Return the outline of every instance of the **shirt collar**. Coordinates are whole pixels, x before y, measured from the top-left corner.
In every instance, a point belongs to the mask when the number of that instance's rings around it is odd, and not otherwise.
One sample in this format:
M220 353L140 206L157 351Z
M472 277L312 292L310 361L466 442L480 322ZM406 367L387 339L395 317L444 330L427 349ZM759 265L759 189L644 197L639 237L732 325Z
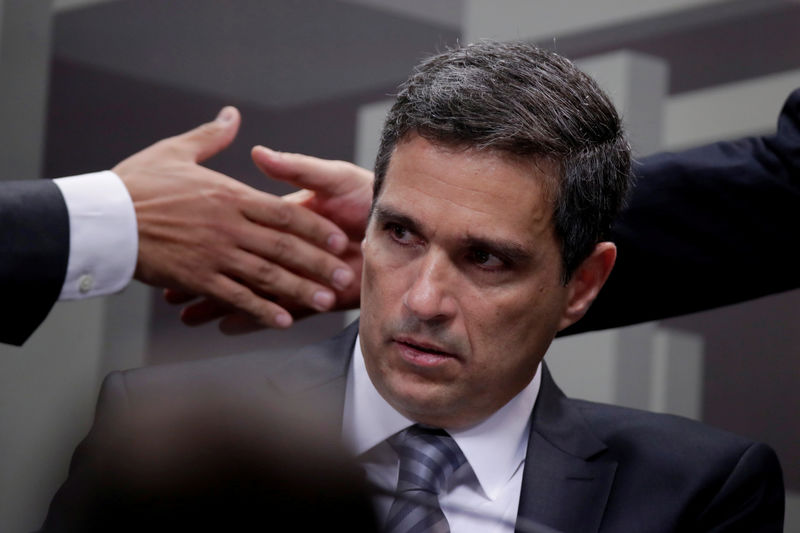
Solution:
M481 423L467 429L449 432L461 449L487 497L493 501L524 461L530 429L530 416L538 395L541 379L541 364L534 377L528 385L505 405ZM394 434L415 423L398 412L378 393L367 374L359 338L357 338L348 374L343 417L343 438L346 446L356 455L360 455L381 443Z

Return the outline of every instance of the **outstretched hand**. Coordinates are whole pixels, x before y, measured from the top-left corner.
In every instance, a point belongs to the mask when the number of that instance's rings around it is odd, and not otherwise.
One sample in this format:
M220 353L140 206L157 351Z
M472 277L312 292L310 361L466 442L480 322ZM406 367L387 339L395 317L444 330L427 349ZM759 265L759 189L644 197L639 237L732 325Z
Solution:
M258 145L252 151L252 158L257 167L271 177L293 184L302 189L283 197L284 202L298 207L311 210L342 229L347 234L347 243L340 257L355 272L355 281L346 287L336 287L336 302L333 309L349 309L358 307L360 299L361 247L372 198L372 173L351 163L327 160L299 154L277 152ZM183 310L182 319L189 324L201 323L224 316L220 324L222 331L231 334L253 331L265 327L245 313L233 312L213 299L207 299L190 305ZM281 299L281 305L297 318L314 314L317 310L311 309L300 300ZM189 295L176 291L168 291L167 299L173 303L184 303ZM318 237L312 242L320 242Z
M332 222L295 202L286 202L198 164L226 148L235 139L241 117L234 107L225 107L214 121L177 136L163 140L124 160L113 169L126 186L134 203L139 235L139 248L135 277L143 282L173 290L178 299L185 300L196 295L204 296L224 310L261 327L289 327L293 320L288 308L297 306L322 311L334 306L336 299L333 289L347 293L353 290L354 280L361 274L336 255L350 252L350 238ZM189 306L183 317L186 323L197 323Z

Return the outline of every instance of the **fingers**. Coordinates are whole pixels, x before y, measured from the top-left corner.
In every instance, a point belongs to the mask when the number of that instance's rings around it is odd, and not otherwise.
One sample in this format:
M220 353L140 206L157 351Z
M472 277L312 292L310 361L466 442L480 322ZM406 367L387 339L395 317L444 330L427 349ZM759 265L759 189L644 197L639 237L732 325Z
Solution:
M220 318L219 328L223 334L236 335L262 330L268 328L265 324L250 315L235 310L228 306L217 301L206 298L182 309L180 316L182 322L189 326L198 326ZM309 309L291 308L291 313L294 319L299 319L315 313L315 311Z
M238 335L266 329L264 325L245 314L233 311L215 302L209 300L205 300L187 307L181 312L181 319L186 325L193 326L199 325L222 317L219 326L220 331L227 335Z
M263 329L263 326L254 321L249 317L240 313L231 313L223 318L218 325L221 332L227 335L239 335L249 333ZM298 316L298 313L293 313L295 319L300 318L304 315Z
M277 232L267 228L261 228L253 232L244 231L239 245L246 251L250 253L228 263L233 275L243 280L257 289L270 294L289 295L289 291L284 289L282 284L289 280L277 273L295 272L306 278L317 280L338 290L343 290L350 286L356 276L351 267L340 259L323 251L303 240L290 234ZM309 301L300 301L301 304L311 305Z
M164 298L166 302L171 304L178 305L186 303L195 299L199 296L189 292L173 289L164 289L163 294Z
M197 326L233 313L231 308L212 300L204 299L199 302L189 305L182 309L180 316L182 322L187 325L192 326ZM255 326L254 330L265 327L250 317L246 318Z
M255 293L249 288L226 276L220 275L209 288L208 295L219 302L224 306L237 309L263 326L282 329L290 327L293 322L291 315L281 306Z
M175 144L177 148L184 152L188 158L195 162L201 162L215 155L230 145L236 136L241 121L241 117L237 109L231 106L226 106L219 113L215 120L201 125L189 131L166 140L166 142Z
M335 224L326 218L298 204L281 200L265 193L258 192L244 200L241 210L248 219L261 225L282 232L289 238L293 235L326 250L338 254L344 251L349 240L345 233ZM270 257L270 249L277 244L273 242L264 242L255 241L248 248ZM319 261L323 256L322 251L312 255L302 254L297 256L297 260L310 264L317 264L310 261ZM288 251L295 253L294 249L288 246ZM292 259L288 254L284 254L287 260Z
M223 333L231 335L248 333L268 328L266 326L251 316L235 310L219 302L207 298L182 308L180 317L182 322L189 326L198 326L220 318L219 328ZM295 320L315 313L311 309L291 309L291 313Z
M336 298L332 290L308 278L308 274L299 266L291 269L290 264L295 265L294 261L268 261L257 255L241 250L228 264L227 272L230 277L239 280L258 293L269 294L278 304L307 307L320 311L327 311L335 304ZM341 266L337 266L329 276L334 287L338 289L348 287L353 280L354 274L343 262ZM286 242L287 235L280 235L279 240ZM294 248L286 247L287 253L293 255L289 250Z
M332 290L286 269L286 264L277 265L249 252L242 251L227 261L230 271L216 279L214 284L207 285L207 298L183 308L180 319L188 325L198 325L223 317L220 327L225 333L242 333L270 327L286 328L292 324L289 314L296 318L331 309L336 304L336 296ZM167 301L174 304L183 304L195 299L196 295L187 291L168 289L164 294ZM349 285L354 275L348 270L345 285Z
M307 189L302 189L293 192L282 195L281 199L285 201L301 205L306 205L314 196L314 192Z
M251 152L252 159L258 168L263 172L274 178L290 183L298 187L317 191L323 194L333 196L346 193L353 188L354 183L372 179L372 173L353 164L341 161L325 160L306 155L273 151L263 146L255 146Z

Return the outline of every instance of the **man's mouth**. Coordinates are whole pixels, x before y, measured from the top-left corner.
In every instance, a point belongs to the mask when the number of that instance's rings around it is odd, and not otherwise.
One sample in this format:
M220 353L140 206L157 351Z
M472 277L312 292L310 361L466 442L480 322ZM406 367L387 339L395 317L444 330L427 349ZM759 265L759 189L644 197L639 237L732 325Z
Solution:
M444 363L449 360L457 358L456 354L448 350L444 347L431 342L405 337L400 337L392 339L398 347L403 358L414 364L424 366L433 366Z

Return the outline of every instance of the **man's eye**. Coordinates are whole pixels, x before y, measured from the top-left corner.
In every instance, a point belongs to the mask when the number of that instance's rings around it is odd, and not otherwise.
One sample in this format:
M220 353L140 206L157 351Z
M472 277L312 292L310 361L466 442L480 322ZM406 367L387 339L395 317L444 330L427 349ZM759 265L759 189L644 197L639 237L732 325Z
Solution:
M469 258L472 263L484 269L491 270L496 270L504 268L506 266L504 261L495 255L484 250L477 249L469 251Z
M392 239L402 244L409 244L412 239L412 235L410 231L402 225L395 223L387 223L385 226L385 230L388 232Z

